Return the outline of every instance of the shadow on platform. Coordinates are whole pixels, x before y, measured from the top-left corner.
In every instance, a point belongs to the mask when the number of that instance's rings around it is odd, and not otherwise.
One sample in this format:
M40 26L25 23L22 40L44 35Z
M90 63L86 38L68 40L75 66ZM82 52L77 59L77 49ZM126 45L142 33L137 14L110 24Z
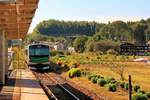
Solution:
M41 88L38 81L33 79L19 79L11 78L10 80L9 78L6 84L6 86L15 87L29 88Z

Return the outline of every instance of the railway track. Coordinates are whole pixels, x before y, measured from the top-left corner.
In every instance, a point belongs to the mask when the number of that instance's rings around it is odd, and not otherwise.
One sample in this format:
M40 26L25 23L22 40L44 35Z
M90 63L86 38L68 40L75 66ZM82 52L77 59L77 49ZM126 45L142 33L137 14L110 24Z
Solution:
M53 78L48 75L50 74L44 73L40 73L34 72L34 73L39 80L41 85L44 89L50 100L80 100L80 98L79 98L64 86L56 80Z

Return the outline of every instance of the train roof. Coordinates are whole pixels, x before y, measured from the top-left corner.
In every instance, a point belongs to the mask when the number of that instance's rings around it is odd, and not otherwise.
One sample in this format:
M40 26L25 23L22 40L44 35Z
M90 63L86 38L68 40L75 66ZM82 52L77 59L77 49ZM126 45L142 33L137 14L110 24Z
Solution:
M48 44L44 43L33 43L28 45L29 46L39 45L50 46Z

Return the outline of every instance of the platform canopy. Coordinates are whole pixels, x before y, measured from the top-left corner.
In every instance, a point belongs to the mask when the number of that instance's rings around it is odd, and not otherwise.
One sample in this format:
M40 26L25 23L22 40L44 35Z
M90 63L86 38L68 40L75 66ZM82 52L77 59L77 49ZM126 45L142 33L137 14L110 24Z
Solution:
M39 0L0 0L0 32L5 32L6 34L6 38L9 39L17 39L24 38L28 31L33 18L36 10L37 9Z

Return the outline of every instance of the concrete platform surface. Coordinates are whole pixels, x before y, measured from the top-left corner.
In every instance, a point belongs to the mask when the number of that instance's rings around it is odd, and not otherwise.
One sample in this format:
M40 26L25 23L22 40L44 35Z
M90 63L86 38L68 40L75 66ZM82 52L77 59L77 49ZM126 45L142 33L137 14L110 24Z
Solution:
M31 71L27 69L27 70L20 69L18 70L14 70L11 74L6 85L0 88L1 92L0 90L0 100L49 100L45 93L39 84L39 83L36 79L32 72Z

